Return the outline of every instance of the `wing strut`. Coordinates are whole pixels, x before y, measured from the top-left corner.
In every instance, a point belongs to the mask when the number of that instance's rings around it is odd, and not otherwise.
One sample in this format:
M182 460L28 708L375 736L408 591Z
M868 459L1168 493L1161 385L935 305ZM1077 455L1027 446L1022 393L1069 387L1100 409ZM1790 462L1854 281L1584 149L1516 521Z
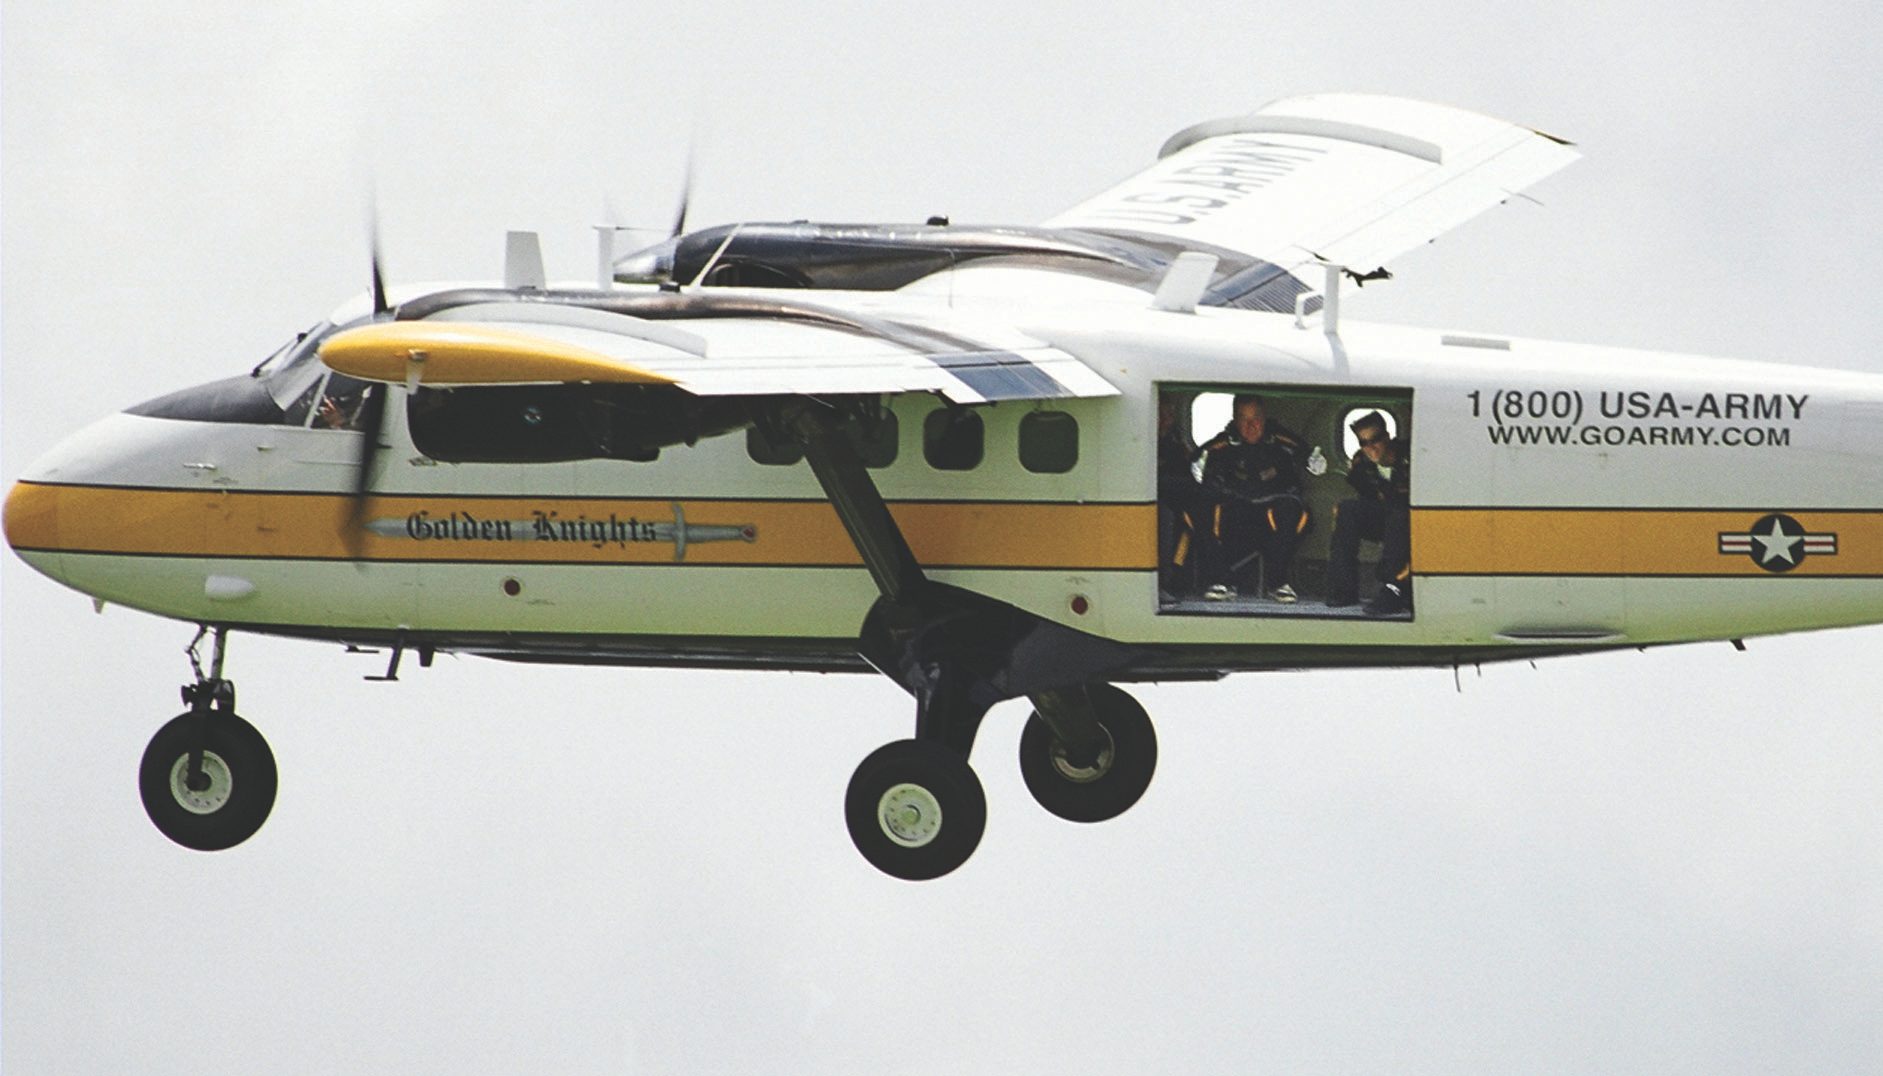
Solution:
M803 448L806 459L884 598L891 603L907 603L928 581L854 447L826 407L803 406L788 417L790 432Z

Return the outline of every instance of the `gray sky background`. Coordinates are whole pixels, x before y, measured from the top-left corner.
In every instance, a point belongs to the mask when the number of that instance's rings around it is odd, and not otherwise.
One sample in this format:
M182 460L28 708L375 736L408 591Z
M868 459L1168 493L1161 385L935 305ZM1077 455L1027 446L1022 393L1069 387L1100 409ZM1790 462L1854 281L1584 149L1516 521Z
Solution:
M148 736L176 709L190 627L90 603L3 557L0 1061L16 1072L571 1072L1858 1071L1883 1058L1883 742L1874 629L1471 670L1257 676L1138 693L1160 723L1160 773L1145 802L1114 824L1077 828L1034 807L1013 763L1023 704L996 709L974 752L991 803L988 836L964 870L924 886L879 876L849 846L839 805L855 762L912 727L907 697L877 678L514 667L451 657L394 685L361 682L380 662L315 645L236 637L229 670L283 769L274 816L248 845L208 857L163 841L139 809L134 771ZM604 200L634 223L669 219L691 138L698 144L693 223L789 218L1033 223L1142 166L1174 129L1292 93L1345 88L1431 98L1533 125L1581 143L1588 157L1532 193L1393 265L1399 279L1350 296L1346 316L1879 371L1882 16L1869 4L1803 10L1740 2L1573 6L1357 3L1293 9L1132 5L403 4L132 6L17 0L0 11L0 478L7 480L77 425L170 389L238 372L366 283L365 204L376 186L388 272L403 281L497 274L503 228L541 229L552 275L587 276Z

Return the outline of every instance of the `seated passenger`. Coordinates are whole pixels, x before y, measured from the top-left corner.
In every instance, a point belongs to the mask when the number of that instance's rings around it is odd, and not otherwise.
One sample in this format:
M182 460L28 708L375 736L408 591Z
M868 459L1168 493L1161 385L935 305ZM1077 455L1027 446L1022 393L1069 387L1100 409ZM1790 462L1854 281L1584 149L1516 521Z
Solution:
M1370 615L1391 615L1410 611L1409 446L1405 440L1389 438L1385 417L1373 410L1349 425L1361 444L1353 457L1347 479L1358 496L1342 501L1336 509L1328 570L1328 604L1334 608L1358 603L1358 552L1361 539L1372 539L1383 543L1376 574L1382 589L1365 607Z
M1230 425L1202 448L1207 455L1201 484L1205 495L1215 502L1207 530L1216 538L1200 565L1210 601L1234 598L1238 587L1254 590L1256 553L1263 559L1263 575L1271 585L1266 596L1280 603L1294 603L1298 597L1288 580L1296 545L1309 520L1302 496L1304 468L1311 462L1300 436L1268 419L1263 399L1253 395L1237 395Z

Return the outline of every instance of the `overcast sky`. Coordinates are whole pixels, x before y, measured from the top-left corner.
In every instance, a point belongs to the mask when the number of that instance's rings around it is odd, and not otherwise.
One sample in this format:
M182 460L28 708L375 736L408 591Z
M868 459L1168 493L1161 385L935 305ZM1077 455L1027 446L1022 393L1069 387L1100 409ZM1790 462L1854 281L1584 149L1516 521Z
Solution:
M135 768L149 735L176 710L190 626L90 604L7 555L2 560L0 1062L17 1073L356 1072L1597 1072L1858 1071L1883 1058L1883 745L1876 628L1462 671L1283 674L1139 691L1160 726L1160 773L1143 803L1113 824L1079 828L1035 807L1013 762L1024 703L996 709L974 751L991 817L980 852L949 878L914 886L879 875L849 845L839 805L856 761L912 727L908 698L880 678L520 667L449 657L392 685L361 682L381 661L311 644L236 637L228 669L283 771L275 813L255 840L218 856L183 851L156 834L137 803ZM396 282L498 274L504 228L541 229L552 275L587 276L604 204L632 223L669 219L691 140L697 147L693 223L791 218L1035 223L1144 165L1173 130L1293 93L1344 88L1430 98L1522 122L1579 142L1587 159L1394 267L1398 279L1349 296L1345 316L1880 371L1883 16L1870 4L1818 9L1716 2L1633 7L1362 3L1314 6L681 4L127 5L10 0L0 12L0 480L94 417L175 388L239 372L366 284L365 207L376 188L388 272Z

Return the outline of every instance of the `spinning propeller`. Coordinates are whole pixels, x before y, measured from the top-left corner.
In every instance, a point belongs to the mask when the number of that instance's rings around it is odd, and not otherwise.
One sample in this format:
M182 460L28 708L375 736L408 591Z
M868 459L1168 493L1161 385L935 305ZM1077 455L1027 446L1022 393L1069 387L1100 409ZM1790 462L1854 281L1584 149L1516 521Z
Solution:
M344 531L348 552L357 563L363 562L368 507L378 456L385 446L381 443L390 388L380 383L368 386L351 426L363 435L358 447L350 509ZM511 233L507 243L506 287L544 287L540 252L531 233ZM695 151L689 147L679 200L664 242L639 253L661 260L661 280L670 279L676 242L685 229L695 175ZM390 320L397 315L389 299L384 269L375 198L369 200L368 227L372 313L374 322ZM612 250L615 233L622 231L652 231L613 224L614 214L608 211L609 223L596 226L599 234L598 286L605 291L614 285L615 261ZM534 271L527 282L517 279L516 266L532 262ZM528 256L519 257L519 240L527 240Z
M354 486L348 519L344 531L349 552L357 564L362 558L368 501L385 418L387 389L384 385L371 385L366 388L360 408L354 417L353 425L362 435L357 454ZM374 321L385 320L393 313L387 292L379 234L376 206L369 215L370 286Z
M673 282L679 237L685 232L696 171L696 151L691 145L688 152L680 195L671 225L666 229L663 241L630 253L617 261L612 246L616 232L658 233L659 229L610 224L597 226L601 236L601 252L598 268L598 286L607 291L618 279L628 282L648 284L665 284Z

